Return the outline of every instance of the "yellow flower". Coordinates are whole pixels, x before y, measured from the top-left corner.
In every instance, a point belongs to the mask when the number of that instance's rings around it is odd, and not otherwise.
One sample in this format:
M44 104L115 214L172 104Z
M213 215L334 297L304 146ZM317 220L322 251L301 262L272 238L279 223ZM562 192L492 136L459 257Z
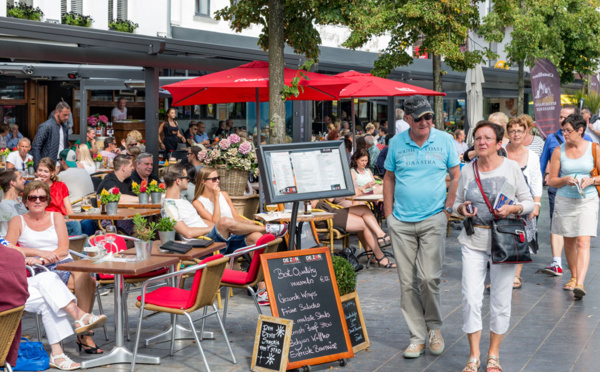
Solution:
M157 181L156 180L152 180L154 181L151 181L150 185L157 185Z
M109 195L108 191L105 189L103 189L101 193L101 196L105 196Z
M136 182L132 182L132 188L138 187L138 184Z

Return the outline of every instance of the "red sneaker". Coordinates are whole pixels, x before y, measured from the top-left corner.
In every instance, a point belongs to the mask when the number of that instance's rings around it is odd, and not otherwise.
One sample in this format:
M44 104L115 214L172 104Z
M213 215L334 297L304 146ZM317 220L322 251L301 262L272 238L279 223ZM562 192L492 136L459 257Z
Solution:
M555 262L552 262L552 263L549 267L542 269L542 272L549 275L560 276L564 275L563 274L563 272L562 267Z

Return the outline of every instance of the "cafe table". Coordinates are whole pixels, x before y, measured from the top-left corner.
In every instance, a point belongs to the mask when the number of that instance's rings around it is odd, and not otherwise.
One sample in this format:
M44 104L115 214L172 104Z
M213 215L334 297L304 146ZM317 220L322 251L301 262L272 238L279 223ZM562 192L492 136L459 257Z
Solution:
M304 222L312 222L321 221L332 220L334 216L334 213L324 212L313 212L309 214L298 213L296 219L298 223L298 227L296 230L295 238L296 242L295 246L297 250L301 250L301 235L302 229ZM265 222L270 222L289 223L291 220L291 212L275 212L274 214L262 213L258 213L254 215L254 219L259 219Z
M375 202L379 202L384 200L383 195L384 194L371 194L369 195L364 195L349 197L346 198L346 200L356 201Z
M161 209L162 206L161 203L152 204L154 203L140 204L138 200L137 202L119 202L118 207L123 208L127 208L146 209Z
M117 262L111 261L82 259L58 265L56 270L96 273L114 274L114 287L115 331L115 345L109 353L93 359L81 361L81 369L92 368L100 366L122 363L131 363L133 359L133 353L124 345L123 316L124 307L122 303L124 294L123 275L140 275L161 268L176 265L179 261L179 257L162 257L154 256L146 260L140 261L126 261L122 259ZM138 352L135 363L150 364L160 364L160 357L140 354Z
M160 241L154 241L152 245L151 256L156 257L177 257L178 260L183 261L187 261L197 259L209 255L226 247L226 243L222 243L214 242L207 247L199 248L193 248L186 253L168 252L162 252L158 250L161 245ZM163 342L172 340L171 339L172 328L172 321L167 328L162 332L145 340L146 345ZM175 340L194 339L194 336L191 330L181 325L178 321L175 332ZM214 333L205 331L199 339L214 339ZM121 252L121 254L128 256L134 255L136 254L135 247Z
M116 221L133 219L136 214L140 214L142 217L146 217L154 215L160 214L161 212L160 208L145 208L141 209L133 208L119 208L116 215L100 214L98 207L91 212L77 212L67 215L68 218L74 220L107 220Z

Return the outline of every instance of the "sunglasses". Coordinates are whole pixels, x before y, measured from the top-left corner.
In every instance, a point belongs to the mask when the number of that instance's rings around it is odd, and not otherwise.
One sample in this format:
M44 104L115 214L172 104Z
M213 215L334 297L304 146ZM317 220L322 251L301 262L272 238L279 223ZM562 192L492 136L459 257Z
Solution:
M433 118L433 114L428 113L418 118L413 118L413 122L415 123L419 123L422 119L427 120L431 120Z
M185 176L183 177L179 177L179 179L188 180L189 182L190 178L189 176Z
M216 182L220 180L220 176L216 176L218 177L206 178L206 181L210 181L209 180L213 182Z
M30 202L34 202L37 200L38 200L42 203L46 202L47 200L47 196L43 195L44 196L39 196L29 195L27 198L28 201Z

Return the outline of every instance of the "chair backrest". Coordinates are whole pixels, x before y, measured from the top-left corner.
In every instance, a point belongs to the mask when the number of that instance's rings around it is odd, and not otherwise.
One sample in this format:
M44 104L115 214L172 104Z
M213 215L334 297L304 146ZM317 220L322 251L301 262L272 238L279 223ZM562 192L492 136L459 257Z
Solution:
M111 253L115 253L120 251L127 250L127 244L124 238L116 234L114 242L117 247L116 252L115 252L114 245L106 245L106 249ZM101 235L98 239L94 236L88 239L91 245L96 245L97 242L102 242L106 236L102 235Z
M194 279L186 307L190 311L205 307L213 303L220 285L223 274L229 261L228 257L224 257L221 253L210 257L209 257L200 262L198 265L207 264L207 268L195 271Z
M4 366L9 352L11 348L17 330L21 322L21 317L25 307L24 305L1 312L0 313L0 367Z
M103 180L104 179L99 176L93 176L91 177L94 189L94 190L98 190L99 185L100 185Z
M269 247L267 246L259 250L254 251L254 252L250 266L248 270L248 281L253 281L259 271L260 265L260 255ZM275 240L275 236L271 234L264 234L256 241L256 246L260 246L271 242Z
M261 263L260 265L260 255L255 254L252 260L252 263L257 262L257 270L256 275L253 279L249 284L251 286L255 286L260 282L264 280L264 276ZM269 242L267 246L261 254L266 254L276 252L279 246L282 241L282 238L278 238L274 240ZM249 280L252 277L248 276ZM250 269L248 274L250 275Z
M88 238L88 236L84 234L80 235L72 236L69 237L69 249L78 253L82 253ZM73 255L73 256L74 261L79 259L79 257L75 255Z

